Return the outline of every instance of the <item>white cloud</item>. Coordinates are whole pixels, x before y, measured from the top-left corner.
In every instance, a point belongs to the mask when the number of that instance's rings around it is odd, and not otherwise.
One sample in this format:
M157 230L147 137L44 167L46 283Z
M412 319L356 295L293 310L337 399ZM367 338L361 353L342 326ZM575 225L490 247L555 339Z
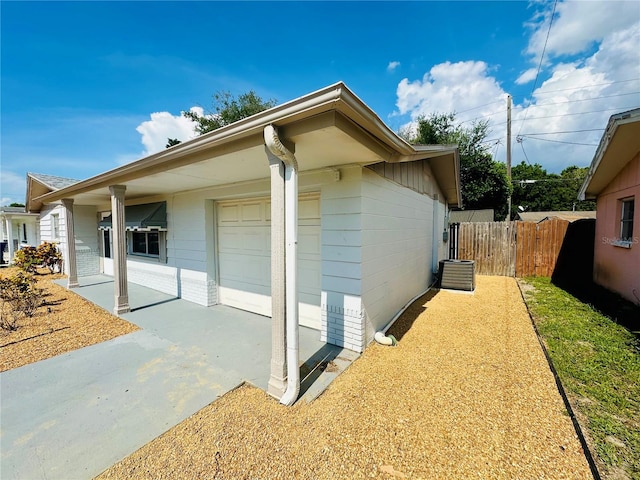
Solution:
M387 67L387 71L390 72L392 72L396 70L401 64L399 61L390 61Z
M636 2L570 2L558 4L558 17L554 24L545 56L549 61L540 74L537 86L529 99L518 98L512 109L512 161L515 165L526 158L532 163L540 163L551 172L558 172L570 165L587 166L591 161L609 116L628 109L640 107L640 19ZM492 133L490 138L498 138L502 141L495 159L505 162L506 126L505 95L510 87L501 85L488 65L480 60L454 63L447 62L434 66L419 80L402 79L397 88L397 106L399 115L406 115L413 121L422 114L458 112L457 121L483 118L488 120ZM542 15L535 14L532 22L535 26L523 55L526 62L538 60L548 25L541 21ZM526 69L515 82L518 86L533 81L537 72L537 62L534 67ZM544 15L550 15L550 5L546 4ZM540 133L567 132L550 135L531 135ZM521 144L516 142L517 134L523 135Z
M2 193L2 198L0 198L0 206L6 206L12 203L24 203L25 199L26 185L26 176L19 175L5 169L3 169L0 178L0 190Z
M436 65L419 80L410 81L406 78L401 81L397 88L397 100L396 104L401 115L409 114L412 120L416 120L420 116L425 116L435 112L441 113L460 112L474 108L473 116L488 114L496 109L495 105L489 105L481 109L474 109L480 105L497 102L505 98L505 93L498 83L496 79L489 74L489 67L485 62L477 61L467 61L454 63L448 62Z
M566 1L557 3L556 13L548 40L545 54L550 56L573 55L586 51L607 37L610 33L625 29L638 22L640 15L640 10L636 1ZM552 6L550 2L545 4L545 10L529 24L534 30L530 38L526 52L538 62L547 36Z
M186 141L196 136L195 127L195 122L181 115L173 115L167 111L151 113L150 120L141 123L136 129L142 136L141 140L145 148L144 155L149 155L160 151L166 148L167 138L176 138L182 141ZM192 107L190 110L202 115L203 112L201 107Z
M516 81L516 84L520 85L528 83L534 80L535 80L537 73L537 68L530 68L521 74Z

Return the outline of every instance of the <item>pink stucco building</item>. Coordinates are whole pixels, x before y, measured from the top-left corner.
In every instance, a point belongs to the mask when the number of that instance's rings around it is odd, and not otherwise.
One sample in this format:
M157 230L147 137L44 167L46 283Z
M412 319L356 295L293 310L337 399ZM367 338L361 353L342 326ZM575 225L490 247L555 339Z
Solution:
M589 173L579 193L581 199L596 199L597 208L593 279L597 283L631 301L640 304L640 211L638 203L640 202L640 108L614 115L610 119L590 167Z

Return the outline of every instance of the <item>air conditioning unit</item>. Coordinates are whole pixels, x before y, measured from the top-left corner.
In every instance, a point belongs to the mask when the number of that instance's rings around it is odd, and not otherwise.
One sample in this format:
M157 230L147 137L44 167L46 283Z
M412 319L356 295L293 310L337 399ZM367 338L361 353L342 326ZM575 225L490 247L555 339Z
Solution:
M472 260L443 260L439 262L439 268L440 288L467 291L475 291L475 262Z

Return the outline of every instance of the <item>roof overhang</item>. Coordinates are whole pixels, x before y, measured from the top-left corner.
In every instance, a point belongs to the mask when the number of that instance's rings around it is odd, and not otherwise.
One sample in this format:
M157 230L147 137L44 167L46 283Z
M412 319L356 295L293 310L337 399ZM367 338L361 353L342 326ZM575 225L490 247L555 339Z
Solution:
M389 129L376 114L341 82L330 86L157 153L58 190L45 192L31 188L28 199L32 208L67 198L74 198L77 204L100 205L109 201L109 185L127 185L126 196L129 200L163 194L168 194L234 183L269 178L269 167L265 157L263 131L266 125L276 125L280 136L293 144L301 172L357 163L364 165L381 162L398 162L429 159L436 179L449 204L460 204L459 163L457 148L453 146L412 146Z
M603 191L625 166L629 162L640 152L640 108L611 116L606 129L601 139L593 160L590 166L588 174L579 191L578 198L582 200L596 198L599 193Z

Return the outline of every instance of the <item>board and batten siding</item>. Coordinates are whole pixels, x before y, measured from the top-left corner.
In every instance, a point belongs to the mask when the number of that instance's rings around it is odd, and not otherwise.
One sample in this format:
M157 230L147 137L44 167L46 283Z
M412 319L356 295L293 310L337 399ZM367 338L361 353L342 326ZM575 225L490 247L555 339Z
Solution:
M427 195L402 186L367 169L364 169L362 183L362 297L365 310L365 344L371 341L375 332L383 328L408 301L428 288L433 279L433 255L440 250L432 245L437 238L434 222L434 200ZM438 189L434 184L430 189Z

